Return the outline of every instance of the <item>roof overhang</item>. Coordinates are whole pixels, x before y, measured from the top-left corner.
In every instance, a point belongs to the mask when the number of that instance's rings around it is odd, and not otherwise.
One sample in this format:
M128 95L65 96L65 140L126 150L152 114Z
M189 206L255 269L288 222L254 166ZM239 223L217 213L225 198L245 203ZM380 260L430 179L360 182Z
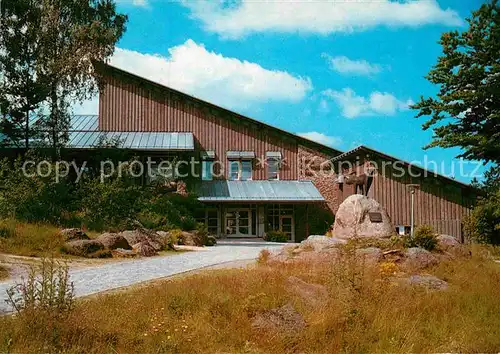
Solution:
M261 202L284 203L290 202L297 203L323 202L325 200L321 194L311 181L237 181L218 180L214 181L203 181L199 186L197 193L201 202L248 202L257 203Z

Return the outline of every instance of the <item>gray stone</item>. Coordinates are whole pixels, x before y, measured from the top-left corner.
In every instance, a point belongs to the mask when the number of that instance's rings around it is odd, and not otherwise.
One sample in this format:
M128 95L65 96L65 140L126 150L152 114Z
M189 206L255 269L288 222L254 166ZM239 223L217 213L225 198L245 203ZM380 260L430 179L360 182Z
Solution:
M378 202L371 198L362 195L356 194L350 196L340 205L335 217L335 221L333 229L333 234L335 238L344 239L374 237L383 238L390 237L395 231L389 216L385 210ZM369 213L380 213L381 218L381 222L373 222L370 220Z
M100 242L96 240L76 240L65 243L63 247L64 252L73 255L83 257L90 257L93 253L104 250L104 245Z
M287 304L282 307L261 312L256 315L252 320L252 328L283 335L295 335L306 328L306 323L302 315L294 309L291 304Z
M64 237L64 241L67 242L77 240L88 240L90 239L83 230L76 228L71 228L67 229L60 230L60 234Z
M105 248L112 250L117 249L121 249L130 250L131 248L130 244L128 242L122 235L114 233L104 233L95 239L100 242L104 245Z
M449 287L447 282L436 277L431 275L411 275L407 280L407 282L411 285L422 286L428 289L433 290L445 290Z
M147 241L142 241L132 246L132 249L139 255L145 257L150 257L158 255L158 253L156 249Z
M438 264L438 258L430 252L422 248L417 247L413 247L408 249L405 253L405 257L404 266L410 270L414 269L415 270L422 269Z
M300 248L305 249L310 248L315 251L320 251L326 248L330 248L338 246L340 244L346 243L346 241L335 237L322 236L316 235L311 235L305 240L300 243Z

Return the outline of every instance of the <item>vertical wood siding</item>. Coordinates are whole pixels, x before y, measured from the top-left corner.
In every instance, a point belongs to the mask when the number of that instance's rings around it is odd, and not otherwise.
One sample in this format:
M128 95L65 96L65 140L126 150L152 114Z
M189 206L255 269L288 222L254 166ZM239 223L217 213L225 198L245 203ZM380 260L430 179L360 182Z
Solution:
M99 121L99 129L104 131L187 132L192 132L195 138L197 150L214 150L216 154L216 160L226 164L226 152L231 150L242 151L254 151L257 157L264 158L267 151L281 151L285 163L280 172L280 179L287 180L298 180L297 142L276 132L260 128L255 125L237 118L221 117L218 112L169 93L150 88L146 88L138 83L132 83L111 76L106 78L106 84L100 94ZM267 169L255 162L253 174L253 179L258 180L267 179Z

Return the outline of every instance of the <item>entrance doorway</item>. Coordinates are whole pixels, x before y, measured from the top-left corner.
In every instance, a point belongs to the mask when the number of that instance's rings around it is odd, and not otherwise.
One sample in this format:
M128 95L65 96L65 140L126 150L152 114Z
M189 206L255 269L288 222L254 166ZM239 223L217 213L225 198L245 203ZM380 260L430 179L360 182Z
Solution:
M287 235L289 240L293 240L294 231L294 227L293 216L280 216L280 230Z
M252 209L246 209L234 208L232 209L226 209L225 218L225 235L228 237L253 237L252 232Z

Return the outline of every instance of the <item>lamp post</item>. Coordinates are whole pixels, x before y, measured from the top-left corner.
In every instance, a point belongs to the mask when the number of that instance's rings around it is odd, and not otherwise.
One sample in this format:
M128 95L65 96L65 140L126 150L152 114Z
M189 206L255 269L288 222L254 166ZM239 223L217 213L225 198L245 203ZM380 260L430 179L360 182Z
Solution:
M420 185L418 184L408 184L407 187L411 194L411 223L410 225L411 229L410 233L410 237L413 238L414 234L414 198L416 190L420 189Z

